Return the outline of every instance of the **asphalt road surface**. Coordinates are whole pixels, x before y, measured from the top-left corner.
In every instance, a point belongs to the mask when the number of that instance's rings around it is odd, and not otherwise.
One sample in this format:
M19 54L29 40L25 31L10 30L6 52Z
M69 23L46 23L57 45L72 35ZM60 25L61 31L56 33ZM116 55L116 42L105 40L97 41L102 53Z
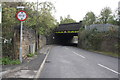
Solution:
M116 58L100 54L87 51L74 47L66 46L54 46L51 50L49 55L48 56L45 64L40 76L40 78L118 78L118 76L120 73L118 71L118 58Z

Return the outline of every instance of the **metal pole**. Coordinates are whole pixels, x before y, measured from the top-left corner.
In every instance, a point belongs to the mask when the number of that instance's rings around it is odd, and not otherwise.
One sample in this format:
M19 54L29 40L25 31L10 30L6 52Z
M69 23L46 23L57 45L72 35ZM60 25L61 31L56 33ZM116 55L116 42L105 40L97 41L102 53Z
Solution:
M120 25L120 0L118 3L118 26L119 24ZM118 30L119 31L120 30L120 26L119 26ZM118 33L118 36L120 36L120 33Z
M36 40L36 51L38 51L38 47L39 45L38 42L39 44L38 40L39 42L38 37L37 27L38 25L38 19L36 17L36 23L37 21L36 26L35 34ZM38 18L38 0L37 1L37 6L36 10L37 8L36 13L37 11L36 15Z
M20 52L19 57L21 64L22 62L22 38L23 40L22 34L23 22L24 21L21 21L20 34Z

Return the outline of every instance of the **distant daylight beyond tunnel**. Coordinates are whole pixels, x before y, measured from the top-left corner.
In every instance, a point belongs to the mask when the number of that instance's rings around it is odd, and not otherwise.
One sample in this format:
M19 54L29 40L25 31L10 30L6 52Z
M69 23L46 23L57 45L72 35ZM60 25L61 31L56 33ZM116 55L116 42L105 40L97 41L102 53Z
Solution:
M55 37L54 38L55 44L64 45L71 45L76 43L74 43L75 41L74 36L78 36L78 34L76 33L67 33L69 34L65 33L67 34L55 34Z
M57 27L56 27L51 35L51 37L50 35L47 39L47 43L49 44L53 44L66 45L77 44L78 40L78 36L79 30L82 24L81 20L79 23L73 23L61 24Z

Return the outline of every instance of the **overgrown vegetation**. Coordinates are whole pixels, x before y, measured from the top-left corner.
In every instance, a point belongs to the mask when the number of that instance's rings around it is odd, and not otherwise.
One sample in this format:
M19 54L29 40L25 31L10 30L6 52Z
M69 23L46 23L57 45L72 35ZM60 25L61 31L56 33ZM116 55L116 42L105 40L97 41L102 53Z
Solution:
M119 56L117 52L117 54L112 52L100 51L90 50L88 50L96 53L100 53L101 54L110 56L115 57L119 57L120 58L120 56Z
M27 12L28 16L27 20L24 22L24 26L30 27L35 30L38 32L36 33L47 35L56 25L56 21L53 15L54 11L55 13L55 8L53 4L50 2L44 2L38 3L38 5L37 7L37 3L31 2L33 3L27 2L28 3L24 2L14 2L12 3L8 2L4 3L6 2L2 3L3 8L2 13L3 15L2 16L3 20L2 18L3 24L2 22L3 30L3 36L8 39L12 37L13 35L13 33L12 33L14 29L14 27L18 25L19 23L20 25L20 21L17 20L15 16L16 14L20 9L17 9L16 7L21 5L27 7L23 10ZM7 31L9 32L6 32Z
M28 56L26 57L32 57L36 54L30 53L26 55Z
M13 60L8 57L5 57L0 59L0 64L5 65L12 65L18 64L22 63L18 60Z
M120 26L120 21L117 16L120 15L119 9L118 11L117 9L115 13L112 13L112 11L110 7L106 7L102 9L99 16L96 16L92 11L87 13L86 14L84 18L83 19L83 24L84 28L82 27L79 32L79 42L78 46L81 48L82 48L92 51L96 51L100 53L108 55L115 56L115 57L120 56L120 29L119 24ZM99 29L102 27L106 27L104 25L105 24L115 25L112 28L111 26L109 27L110 29L105 31L105 30L102 31L98 30ZM100 26L93 26L91 30L90 24L91 25L93 24L103 24L103 26L100 27ZM118 28L116 28L116 25L118 25ZM97 30L97 27L99 28Z
M120 44L118 44L119 42L118 41L120 38L120 36L118 36L119 31L111 31L113 30L104 32L99 32L95 29L91 29L93 30L84 30L80 31L79 38L79 47L82 48L90 50L100 51L105 52L108 54L109 53L115 53L111 55L115 56L113 55L118 55L119 52L120 54L119 50L120 48Z
M28 27L33 29L35 31L36 37L36 41L38 45L38 39L39 37L37 36L41 35L45 35L43 36L49 35L56 26L57 23L55 18L54 17L55 8L53 4L50 2L44 2L38 3L38 5L37 7L37 3L31 2L33 3L29 2L3 2L2 5L2 36L3 40L2 45L3 45L2 47L3 51L2 54L3 52L3 57L10 57L12 59L16 59L15 55L16 53L15 54L15 49L13 49L17 46L14 46L14 27L18 26L19 24L20 26L20 21L17 20L15 16L18 11L20 11L20 9L17 9L17 6L23 6L25 7L24 11L26 11L28 15L28 17L26 21L24 21L24 27Z
M83 19L83 24L84 26L88 26L94 24L107 24L107 23L111 24L118 25L120 22L118 18L119 11L117 9L113 14L111 8L110 7L106 7L104 8L103 8L98 16L95 15L94 12L91 11L86 13L85 17Z
M62 17L60 17L60 24L73 23L77 22L71 18L70 15L66 15L68 16L64 18Z

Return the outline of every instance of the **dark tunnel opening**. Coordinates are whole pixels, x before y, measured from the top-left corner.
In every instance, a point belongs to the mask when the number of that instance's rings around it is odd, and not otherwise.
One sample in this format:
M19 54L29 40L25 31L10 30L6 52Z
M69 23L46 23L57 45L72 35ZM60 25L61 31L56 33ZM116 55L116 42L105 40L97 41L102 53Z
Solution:
M59 24L58 27L56 27L53 31L53 33L49 36L48 36L47 40L47 44L54 44L66 46L77 46L78 40L78 35L80 27L82 27L82 21L74 23Z
M75 40L74 37L74 36L78 36L78 33L66 33L64 34L55 34L53 38L55 43L55 44L65 46L77 46L77 43L75 43L76 38Z

